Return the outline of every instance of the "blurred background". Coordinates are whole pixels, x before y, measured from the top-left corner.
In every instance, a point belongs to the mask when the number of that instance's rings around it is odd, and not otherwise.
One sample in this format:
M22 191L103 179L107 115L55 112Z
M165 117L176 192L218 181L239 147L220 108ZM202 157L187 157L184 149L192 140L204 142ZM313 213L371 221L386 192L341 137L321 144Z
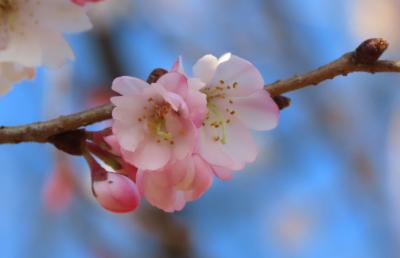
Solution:
M158 211L145 203L134 213L123 215L113 214L101 208L90 194L89 172L82 159L64 155L49 145L28 144L0 146L0 163L3 169L0 175L0 257L10 258L41 257L112 258L139 257L154 258L185 257L218 258L261 257L288 258L361 258L400 257L400 76L395 74L352 74L289 94L293 104L281 113L281 122L276 130L256 135L261 150L256 162L227 182L215 180L211 189L198 201L188 204L183 211L171 214ZM268 83L308 71L328 62L353 49L367 37L385 37L391 44L384 58L400 59L400 0L246 0L150 0L144 1L106 0L89 12L95 27L89 33L67 36L76 54L76 61L58 70L40 69L34 81L21 83L0 100L0 125L14 125L52 118L109 102L111 78L121 75L130 75L145 79L155 67L169 68L178 56L182 55L187 71L201 55L211 53L218 56L228 51L252 61L259 69ZM92 127L100 130L104 123Z

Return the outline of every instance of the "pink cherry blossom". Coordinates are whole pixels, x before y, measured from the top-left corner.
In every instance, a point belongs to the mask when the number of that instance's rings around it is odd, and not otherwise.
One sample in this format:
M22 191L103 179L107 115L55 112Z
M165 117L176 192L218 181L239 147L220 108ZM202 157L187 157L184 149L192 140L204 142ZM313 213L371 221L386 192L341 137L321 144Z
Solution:
M139 170L137 178L137 184L140 192L152 205L167 212L179 211L184 207L186 203L198 199L212 184L213 173L211 168L197 153L184 159L170 164L159 170L154 171L144 170Z
M200 91L207 95L207 102L208 114L200 129L199 140L199 153L205 160L217 168L217 174L223 178L229 178L229 171L244 169L245 164L255 161L257 149L249 129L262 130L269 130L274 128L277 124L279 116L279 110L269 94L264 89L264 82L260 73L250 62L228 53L218 59L211 55L203 56L193 67L193 79L188 83L194 88L201 87Z
M188 107L182 96L188 88L187 82L185 77L177 73L171 73L165 75L157 82L150 85L144 81L131 77L120 77L114 80L112 88L123 96L112 97L111 101L115 106L112 114L114 121L112 129L115 136L118 141L123 159L129 163L140 169L156 170L161 168L171 161L184 159L192 153L197 138L195 126L191 119Z

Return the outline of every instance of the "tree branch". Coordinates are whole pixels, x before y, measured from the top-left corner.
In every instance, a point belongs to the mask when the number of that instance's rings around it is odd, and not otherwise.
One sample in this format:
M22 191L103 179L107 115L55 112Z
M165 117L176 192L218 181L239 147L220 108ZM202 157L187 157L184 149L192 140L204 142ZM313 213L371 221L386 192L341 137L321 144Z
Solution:
M295 76L286 80L281 80L265 86L266 90L274 97L309 86L316 85L326 80L334 78L341 75L345 76L350 73L357 72L379 73L384 72L396 72L400 73L400 61L392 61L388 60L376 61L386 49L388 45L386 41L382 39L370 39L365 41L354 51L348 53L336 60L306 74ZM110 119L113 107L111 104L106 105L69 115L43 122L38 122L20 126L0 126L0 144L9 143L34 142L49 142L49 138L75 129L105 120Z
M266 85L266 90L274 97L289 92L301 89L310 86L315 86L323 81L334 78L341 75L345 76L350 73L357 72L377 73L386 72L396 72L400 73L400 61L391 61L387 60L377 61L372 64L364 64L355 62L354 57L354 52L351 52L344 55L340 58L311 72L301 75L295 76L289 79L275 82L269 85Z

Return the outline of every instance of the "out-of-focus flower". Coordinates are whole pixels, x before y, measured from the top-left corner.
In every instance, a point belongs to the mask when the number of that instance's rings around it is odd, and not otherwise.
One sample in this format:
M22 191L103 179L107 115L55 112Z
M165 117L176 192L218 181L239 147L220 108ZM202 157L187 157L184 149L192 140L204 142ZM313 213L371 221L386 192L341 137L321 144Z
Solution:
M9 62L3 62L5 63L0 63L0 95L3 95L9 91L13 84L23 80L31 79L33 78L35 74L35 70L33 68L25 67L15 63Z
M131 77L121 77L114 80L112 88L123 96L112 97L111 100L116 106L113 111L113 131L121 147L121 152L124 160L141 169L147 169L154 170L159 169L171 161L184 159L192 153L196 140L196 129L189 116L189 110L184 100L177 92L183 91L187 87L186 78L181 75L179 81L167 79L155 83L149 84L139 79Z
M185 159L166 166L160 170L152 171L144 170L138 171L137 184L141 194L154 206L167 212L179 211L185 206L186 202L192 201L197 199L212 185L213 172L210 166L199 156L199 155L195 154Z
M36 67L41 65L45 65L51 67L56 67L62 65L69 59L73 59L74 55L68 44L64 39L62 33L80 32L91 28L91 24L86 14L86 10L69 1L63 0L2 0L0 3L0 29L1 33L0 40L0 62L15 62L21 65L29 67Z
M199 90L207 95L207 102L208 114L200 129L199 140L199 153L209 163L220 168L223 177L228 177L228 170L238 170L243 169L246 163L252 162L256 159L257 150L249 129L262 130L269 130L274 128L277 124L279 116L279 110L269 94L264 89L264 81L258 70L249 62L236 56L227 53L218 59L211 55L204 56L193 66L193 79L189 81L190 86Z
M132 1L128 0L107 0L103 1L100 1L93 5L88 12L90 17L94 24L96 29L104 29L108 26L113 24L114 22L123 17L130 17L132 13Z
M85 157L89 165L91 171L92 187L93 194L102 207L112 212L121 213L129 212L134 210L140 205L140 196L136 184L127 176L120 173L112 172L108 172L98 164L96 160L88 154Z
M56 159L56 167L49 176L44 186L42 194L45 206L49 211L54 213L63 211L68 207L72 199L73 194L75 190L75 178L72 169L71 165L65 154L57 154Z
M83 6L89 3L95 3L103 1L104 0L71 0L72 2L81 6Z
M373 37L381 37L386 39L391 43L391 47L388 51L392 50L397 51L400 46L400 38L399 40L400 33L397 26L400 22L399 9L399 2L396 0L382 0L378 1L374 0L355 0L348 2L349 6L349 27L356 37L362 40Z

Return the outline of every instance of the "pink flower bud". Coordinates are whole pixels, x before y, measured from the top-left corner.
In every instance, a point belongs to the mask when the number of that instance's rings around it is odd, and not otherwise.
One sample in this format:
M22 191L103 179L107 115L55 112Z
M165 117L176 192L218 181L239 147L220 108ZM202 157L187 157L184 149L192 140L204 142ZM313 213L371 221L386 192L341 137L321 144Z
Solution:
M90 154L86 154L85 157L91 170L92 187L92 191L97 200L103 208L113 212L120 213L129 212L135 210L139 206L140 200L140 195L136 185L129 177L119 173L113 172L108 172L102 167L96 161Z
M121 174L117 173L107 172L107 180L95 181L93 183L93 191L98 202L106 209L113 212L120 213L129 212L135 210L138 206L140 202L140 196L136 184L132 180L125 176Z

